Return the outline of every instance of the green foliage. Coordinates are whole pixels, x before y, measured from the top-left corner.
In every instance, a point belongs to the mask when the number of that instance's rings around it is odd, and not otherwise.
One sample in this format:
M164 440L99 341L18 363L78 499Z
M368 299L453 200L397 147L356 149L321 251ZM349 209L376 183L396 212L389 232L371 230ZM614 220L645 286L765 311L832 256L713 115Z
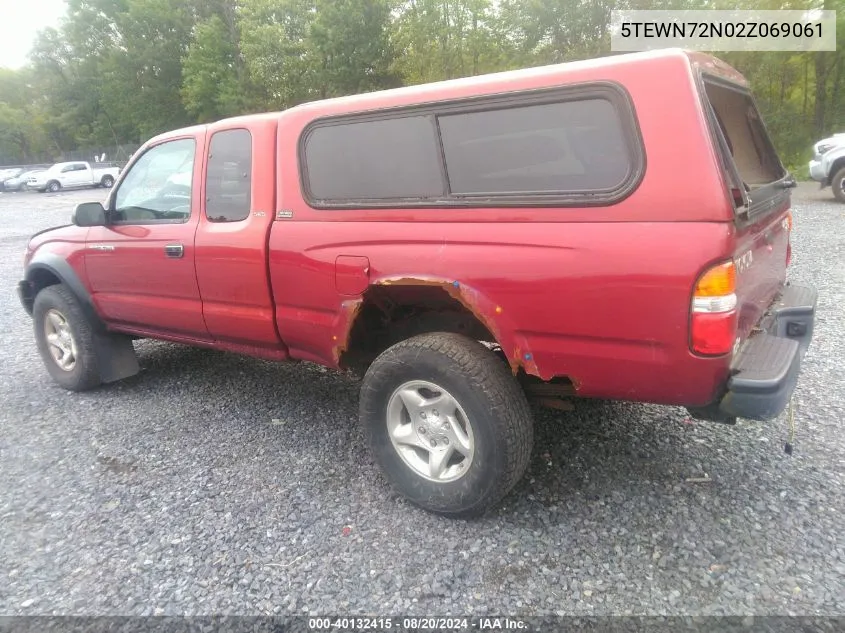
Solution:
M32 105L35 95L31 73L27 71L15 72L0 68L0 164L26 163L45 151L47 141L38 112Z
M238 114L243 111L246 105L242 88L242 69L237 42L237 33L218 15L213 15L196 25L192 39L182 65L183 80L181 94L186 110L200 122L206 122Z
M238 20L240 31L240 48L247 71L257 87L257 92L254 96L255 103L259 108L267 110L284 108L313 98L316 94L313 63L309 58L307 41L314 12L313 0L241 0L238 10Z
M321 98L359 93L402 85L400 77L391 70L394 53L389 37L390 15L391 8L387 0L316 0L312 19L306 44L307 56L314 66L314 85Z
M473 75L505 69L513 65L515 51L506 37L503 22L494 10L492 0L410 0L399 7L398 14L393 27L393 40L399 53L395 67L406 83L414 84Z
M58 28L41 31L32 49L30 66L18 71L0 69L0 162L43 160L75 148L140 142L159 132L197 122L207 122L242 113L281 109L316 99L510 69L593 57L610 53L609 24L612 9L754 8L837 9L839 34L845 33L845 0L471 0L68 0L68 15ZM812 142L845 128L845 51L818 53L725 53L719 55L746 75L754 87L759 105L784 162L802 174Z
M599 56L610 52L609 24L612 10L617 7L613 0L571 0L566 2L551 0L502 0L502 15L510 29L512 41L517 42L521 60L527 65L541 63L556 63Z

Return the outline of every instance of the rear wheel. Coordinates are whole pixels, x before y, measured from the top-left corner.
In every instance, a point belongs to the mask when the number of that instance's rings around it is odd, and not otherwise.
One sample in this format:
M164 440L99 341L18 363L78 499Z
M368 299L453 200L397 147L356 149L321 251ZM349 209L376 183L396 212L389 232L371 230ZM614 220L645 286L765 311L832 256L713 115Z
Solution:
M60 386L72 391L80 391L92 388L101 383L95 355L93 331L78 301L71 291L65 285L53 285L43 289L36 296L33 308L33 316L36 341L40 354L49 374Z
M831 183L835 198L840 202L845 203L845 168L841 168L834 176Z
M55 181L50 181L47 185L46 189L50 192L54 192L53 193L57 192L61 189L61 185L59 182Z
M366 372L361 389L360 418L374 457L392 486L411 502L433 512L456 517L479 516L503 498L523 475L529 462L533 437L533 421L525 396L506 366L487 348L471 338L451 333L433 333L416 336L392 346L378 357Z
M101 180L101 186L106 188L110 188L113 186L114 182L114 178L110 175L104 175Z

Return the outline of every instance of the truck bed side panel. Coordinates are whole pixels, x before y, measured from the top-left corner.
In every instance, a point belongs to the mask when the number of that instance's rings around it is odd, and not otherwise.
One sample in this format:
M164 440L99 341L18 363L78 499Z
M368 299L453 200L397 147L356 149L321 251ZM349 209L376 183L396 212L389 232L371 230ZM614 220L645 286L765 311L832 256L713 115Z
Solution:
M437 94L402 90L384 106L365 95L326 104L304 106L281 115L278 142L280 165L297 165L300 131L317 116L384 107L588 81L611 81L624 86L635 106L646 162L644 176L634 192L622 201L606 207L532 208L452 208L316 210L303 201L299 170L280 168L277 176L280 213L270 233L270 269L279 332L293 356L335 366L362 297L344 296L335 287L335 262L339 256L368 257L370 284L395 283L408 278L450 286L498 338L512 363L539 377L569 376L581 395L680 404L709 403L728 372L730 358L698 359L689 352L689 319L692 288L703 268L731 256L734 249L733 213L687 57L680 54L659 61L572 65L559 77L547 68L498 82L493 78L443 84Z
M688 351L688 325L691 285L703 262L717 260L730 241L729 226L717 223L641 223L511 224L506 231L497 223L427 224L424 238L411 223L366 223L368 238L361 238L361 224L293 222L278 226L271 236L271 268L277 300L277 324L293 356L333 365L347 332L347 319L361 299L339 297L335 287L335 260L338 253L369 258L371 284L420 283L439 285L461 296L483 322L491 323L506 353L528 371L545 379L566 375L577 385L580 395L672 403L682 391L691 399L690 404L708 402L727 370L726 363L695 358ZM675 246L693 231L699 238L681 248Z

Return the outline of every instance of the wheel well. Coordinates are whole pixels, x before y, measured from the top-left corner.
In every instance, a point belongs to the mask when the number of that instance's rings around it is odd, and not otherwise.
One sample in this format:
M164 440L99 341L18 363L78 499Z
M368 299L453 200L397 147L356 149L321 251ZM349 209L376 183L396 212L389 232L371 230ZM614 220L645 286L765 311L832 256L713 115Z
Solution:
M61 284L61 280L57 275L50 271L42 268L39 268L32 271L28 276L32 289L32 294L33 298L43 289L51 285Z
M845 156L839 158L832 164L828 174L827 183L829 185L831 185L835 176L841 169L845 168Z
M45 288L52 285L60 284L61 280L51 271L41 268L36 268L27 274L26 281L29 282L22 287L22 293L21 297L24 307L31 316L35 298L38 293Z
M484 324L466 307L439 286L411 285L371 286L363 295L363 302L350 331L347 346L339 358L341 367L361 370L366 367L383 351L395 343L419 334L434 332L449 332L462 334L486 343L497 344L494 336Z

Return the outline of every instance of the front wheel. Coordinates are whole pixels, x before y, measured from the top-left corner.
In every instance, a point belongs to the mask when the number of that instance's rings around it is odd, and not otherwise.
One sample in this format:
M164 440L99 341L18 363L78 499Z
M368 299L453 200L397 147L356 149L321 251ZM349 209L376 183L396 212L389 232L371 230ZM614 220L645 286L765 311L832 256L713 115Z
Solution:
M39 352L49 374L60 386L72 391L81 391L98 386L101 382L96 360L93 330L78 301L71 291L65 285L53 285L45 288L36 295L33 307L33 316L36 340Z
M845 168L841 168L834 176L831 182L833 193L837 201L845 203Z
M360 403L360 419L374 457L391 485L411 502L433 512L456 517L478 516L499 502L521 478L528 466L533 440L533 420L524 394L506 366L486 347L465 336L449 333L432 333L416 336L396 344L380 355L369 368L362 383Z

